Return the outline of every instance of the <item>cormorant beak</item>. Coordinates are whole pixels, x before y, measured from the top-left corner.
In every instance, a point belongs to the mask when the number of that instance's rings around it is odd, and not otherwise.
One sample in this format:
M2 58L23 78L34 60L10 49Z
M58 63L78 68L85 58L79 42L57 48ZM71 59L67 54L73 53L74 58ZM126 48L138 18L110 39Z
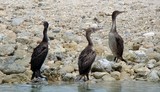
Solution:
M43 25L44 22L43 21L38 24Z
M97 27L96 29L95 27L95 32L100 30L104 28L101 27Z
M125 13L127 11L120 11L119 14L121 13Z

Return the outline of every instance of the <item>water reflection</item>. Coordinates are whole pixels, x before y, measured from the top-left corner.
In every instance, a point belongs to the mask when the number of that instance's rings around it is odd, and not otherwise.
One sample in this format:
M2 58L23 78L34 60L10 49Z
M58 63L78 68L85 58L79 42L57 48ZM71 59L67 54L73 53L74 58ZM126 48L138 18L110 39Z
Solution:
M47 85L38 84L34 85L21 84L13 85L4 84L6 85L0 85L0 92L66 92L64 91L71 92L160 92L160 83L146 82L129 81L118 82L116 81L114 82L108 82L102 83L104 82L98 83L84 83L86 82L80 83L62 83L58 84L58 83Z
M29 92L41 92L42 88L43 85L31 85L31 91Z

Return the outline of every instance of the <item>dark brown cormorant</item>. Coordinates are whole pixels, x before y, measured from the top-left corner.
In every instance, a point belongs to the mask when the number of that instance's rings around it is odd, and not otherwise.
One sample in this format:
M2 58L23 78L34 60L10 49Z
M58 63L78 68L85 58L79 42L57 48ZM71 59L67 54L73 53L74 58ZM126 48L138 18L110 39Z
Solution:
M48 41L47 30L49 25L48 22L44 21L43 24L44 28L43 33L43 39L39 45L35 48L34 48L31 58L31 63L30 61L31 67L31 69L33 73L31 79L31 80L35 78L43 78L43 77L40 72L40 69L42 65L43 64L46 57L48 53Z
M112 53L114 56L115 57L114 60L115 61L117 62L118 60L119 59L126 62L127 64L127 62L124 58L123 60L122 54L123 56L124 42L122 38L118 33L116 29L116 19L117 15L120 15L118 14L125 12L123 11L114 11L112 14L112 25L111 29L109 33L109 46L112 52Z
M87 28L89 29L84 29L86 32L86 38L88 42L88 43L87 47L80 53L78 60L78 65L80 77L79 79L80 81L82 77L84 77L84 81L86 81L85 76L87 77L87 80L89 80L89 72L91 68L91 66L94 61L96 57L96 52L92 49L93 45L92 41L90 37L91 33L92 33L102 28Z

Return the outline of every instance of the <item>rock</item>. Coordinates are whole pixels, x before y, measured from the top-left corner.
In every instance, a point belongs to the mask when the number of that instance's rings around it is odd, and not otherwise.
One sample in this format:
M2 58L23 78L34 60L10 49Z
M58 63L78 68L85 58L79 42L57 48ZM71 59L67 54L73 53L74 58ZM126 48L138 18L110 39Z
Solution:
M147 79L149 81L158 82L160 79L158 75L158 71L157 70L153 70L148 74Z
M136 62L142 63L146 61L147 60L147 56L145 52L143 51L138 50L136 51L129 50L129 52L126 56L127 59L131 61Z
M27 83L25 82L30 81L30 78L24 74L13 74L5 76L3 80L2 79L2 83Z
M62 80L65 81L74 81L76 79L76 75L78 74L74 73L67 73L64 75L62 75Z
M121 72L122 70L122 65L120 63L116 63L114 64L113 64L112 68L114 71L118 71Z
M93 72L106 72L104 71L110 72L112 69L113 62L109 61L106 59L102 59L97 61L93 64L93 66L91 70Z
M7 30L7 33L6 31L5 35L3 39L3 42L7 44L15 44L16 42L16 37L17 37L15 33L13 31Z
M60 76L59 69L53 68L48 68L50 69L46 69L42 71L42 74L46 76L48 80L48 81L52 82L60 80Z
M2 68L1 71L5 74L10 75L8 74L13 74L24 73L26 69L25 68L24 66L16 64L17 63L5 63Z
M111 72L111 76L117 80L120 80L121 76L121 73L117 71L113 71L115 72Z
M160 53L154 52L152 53L148 53L147 55L149 59L156 59L154 60L159 61L160 59Z
M17 34L18 36L16 40L18 42L24 44L28 44L32 41L28 38L31 36L32 36L34 35L29 32L22 32Z
M154 68L156 63L156 60L152 59L148 61L150 62L147 63L147 67L150 69Z
M14 18L11 20L11 24L14 26L19 26L23 21L24 23L24 18Z
M0 83L1 85L3 78L5 77L5 73L4 75L3 72L0 71Z
M14 44L4 44L0 45L1 50L0 48L0 56L13 55L14 51L15 51L16 45Z
M68 73L72 73L74 71L74 67L71 65L65 65L67 66L63 66L60 70L60 73L63 74Z
M143 36L148 37L154 36L156 34L153 32L147 32L149 33L144 33Z
M134 66L133 67L134 71L136 74L135 78L140 78L141 77L146 78L147 76L150 72L150 70L144 65L146 64L138 64Z
M92 74L95 79L100 79L105 75L109 73L106 72L95 72Z
M107 74L103 76L102 79L104 81L115 81L115 78L111 77L111 75L109 74Z

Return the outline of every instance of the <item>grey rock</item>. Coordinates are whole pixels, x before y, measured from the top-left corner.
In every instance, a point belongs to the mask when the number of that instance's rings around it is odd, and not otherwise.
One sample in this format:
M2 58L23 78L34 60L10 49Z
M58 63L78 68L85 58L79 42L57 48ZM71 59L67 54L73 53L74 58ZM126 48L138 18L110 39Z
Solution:
M14 18L11 20L11 24L14 26L17 26L21 24L24 20L24 18Z
M3 44L1 45L0 46L1 49L0 50L0 56L13 55L15 50L16 46L15 44Z
M94 63L91 71L94 72L105 72L105 71L109 72L113 69L112 68L114 62L109 61L106 59L102 59L100 60L99 60Z
M158 71L157 70L153 70L148 74L147 79L149 81L151 81L156 82L160 80L158 79L160 79L158 75Z
M31 41L32 40L28 38L31 36L32 36L34 35L29 32L22 32L17 34L18 36L16 40L18 42L24 44L29 44Z
M15 74L24 73L26 69L25 68L24 66L16 64L17 63L7 63L5 64L4 64L1 70L3 73L8 75L9 74Z
M136 62L142 63L145 62L148 58L145 52L141 50L134 51L130 50L128 54L126 56L127 59L131 61Z
M106 76L105 74L102 78L103 81L113 81L117 80L110 75L108 73Z
M147 63L147 67L150 69L154 68L156 63L156 60L152 59L148 61L150 62Z

